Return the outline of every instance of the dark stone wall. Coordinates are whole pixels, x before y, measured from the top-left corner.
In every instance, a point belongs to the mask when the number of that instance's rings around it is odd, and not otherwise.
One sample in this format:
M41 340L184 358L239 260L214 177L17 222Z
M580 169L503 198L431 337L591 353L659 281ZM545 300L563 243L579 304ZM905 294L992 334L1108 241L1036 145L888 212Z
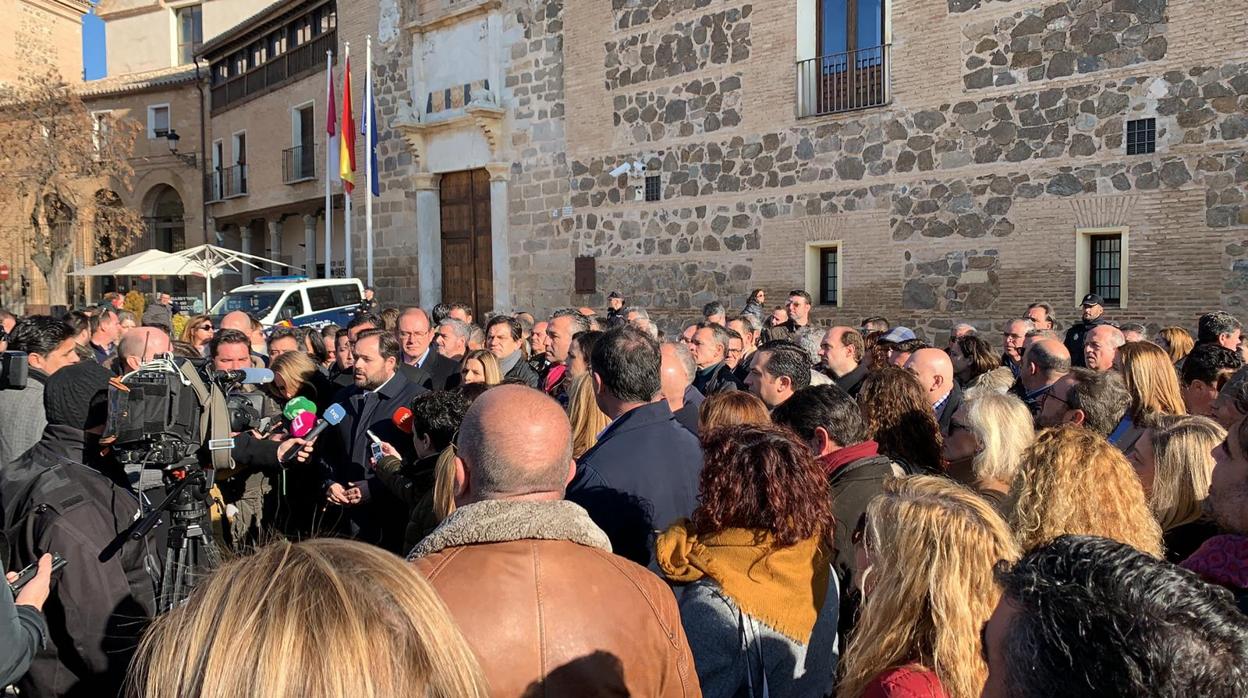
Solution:
M752 45L749 18L752 13L752 4L704 15L693 20L676 24L671 32L664 33L647 31L605 43L605 78L608 89L614 90L651 81L703 71L709 67L737 64L749 59Z
M737 74L721 79L700 79L668 88L617 95L613 99L614 125L625 133L626 140L636 143L654 142L674 138L713 133L723 128L735 127L741 123L741 76Z
M1042 7L1030 7L1006 17L968 28L964 45L965 59L963 81L968 90L1028 83L1102 71L1163 59L1169 46L1165 36L1167 0L1067 0Z
M616 18L616 28L620 30L635 28L653 21L661 21L678 13L704 8L710 5L714 0L612 0L612 5Z

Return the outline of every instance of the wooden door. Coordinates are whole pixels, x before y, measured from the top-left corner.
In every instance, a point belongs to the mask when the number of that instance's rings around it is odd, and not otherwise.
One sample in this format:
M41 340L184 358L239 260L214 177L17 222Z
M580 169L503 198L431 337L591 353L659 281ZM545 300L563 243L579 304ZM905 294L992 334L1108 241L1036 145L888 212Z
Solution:
M488 171L480 169L442 174L440 187L441 227L442 299L444 303L461 302L473 307L475 318L484 318L485 314L493 310L493 283L489 179Z

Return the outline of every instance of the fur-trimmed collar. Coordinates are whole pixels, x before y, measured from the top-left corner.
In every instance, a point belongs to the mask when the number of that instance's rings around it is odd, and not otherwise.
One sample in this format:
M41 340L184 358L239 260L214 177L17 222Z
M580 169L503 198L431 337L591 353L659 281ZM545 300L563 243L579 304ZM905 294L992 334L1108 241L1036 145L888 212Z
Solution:
M488 500L467 505L456 510L414 548L408 556L409 560L427 556L452 547L533 539L567 541L612 552L611 544L607 536L590 518L588 514L581 506L566 500L538 502L498 500Z

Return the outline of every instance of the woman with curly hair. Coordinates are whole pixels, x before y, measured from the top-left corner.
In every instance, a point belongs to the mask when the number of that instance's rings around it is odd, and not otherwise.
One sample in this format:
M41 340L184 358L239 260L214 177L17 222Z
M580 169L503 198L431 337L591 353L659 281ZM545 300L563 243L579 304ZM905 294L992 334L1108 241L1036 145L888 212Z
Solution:
M960 385L965 388L969 387L981 376L1001 366L999 356L994 353L991 346L985 340L973 335L965 335L954 340L949 347L949 354L954 370L955 377Z
M885 366L869 373L862 383L858 399L868 430L868 439L878 442L880 453L890 457L909 473L921 472L936 473L944 471L941 457L942 437L928 398L914 373L901 367Z
M987 677L980 632L999 601L1000 591L994 579L994 567L1000 560L1014 562L1021 554L1007 523L982 498L940 476L913 476L885 481L882 493L872 500L861 523L857 553L866 572L860 577L864 600L858 623L848 645L837 695L841 698L896 698L916 696L978 698Z
M1181 561L1196 550L1204 541L1218 532L1216 526L1204 517L1203 505L1208 496L1215 461L1211 452L1226 439L1227 431L1209 418L1197 416L1160 416L1153 427L1147 430L1127 456L1140 479L1150 507L1163 531L1168 559L1173 562Z
M483 698L489 694L479 663L441 599L422 575L400 558L376 547L344 540L321 538L296 543L274 542L251 555L226 562L195 590L188 603L158 618L145 635L131 669L127 696L150 698L230 698L241 696L264 698L344 696L383 698L394 696L423 696L442 698ZM333 667L325 665L326 652L332 649Z
M863 339L864 343L863 363L869 371L874 371L889 365L888 359L889 345L881 342L886 333L881 331L873 331L866 334Z
M1191 352L1195 345L1194 339L1186 329L1175 326L1160 329L1157 336L1157 344L1166 351L1171 360L1172 364L1178 364Z
M807 447L791 432L778 426L757 424L719 428L703 435L704 464L700 478L699 504L691 519L674 524L656 540L656 561L669 582L684 586L680 609L704 697L712 698L748 695L823 696L832 693L837 657L838 586L831 568L831 512L824 473Z
M699 407L699 432L708 432L717 428L743 424L769 424L772 418L764 402L757 396L749 392L735 390L726 392L717 392L706 398Z
M1124 455L1101 436L1075 424L1064 424L1044 431L1024 454L1020 471L1014 487L1015 499L1010 522L1024 551L1065 534L1100 536L1128 544L1155 557L1162 556L1162 532L1149 507L1139 479Z
M1186 415L1186 407L1179 386L1178 377L1168 354L1158 346L1149 342L1129 342L1119 348L1115 363L1119 364L1131 401L1126 417L1110 437L1110 442L1128 453L1146 429L1153 425L1161 415Z

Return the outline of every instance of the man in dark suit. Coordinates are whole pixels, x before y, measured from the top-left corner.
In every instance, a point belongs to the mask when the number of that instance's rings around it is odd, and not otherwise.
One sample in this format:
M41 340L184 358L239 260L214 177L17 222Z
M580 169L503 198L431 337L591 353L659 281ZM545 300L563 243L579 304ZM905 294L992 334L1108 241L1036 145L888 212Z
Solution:
M914 352L905 366L916 374L931 404L943 436L948 437L953 415L962 404L962 392L953 377L953 367L949 355L941 349L925 348Z
M340 530L362 540L399 552L402 545L407 513L400 501L378 480L372 470L369 432L398 449L404 461L413 462L415 454L411 439L393 424L392 417L397 408L409 406L415 397L426 392L424 388L409 381L398 369L400 348L398 341L391 333L380 330L367 330L358 334L353 348L355 385L339 392L335 401L346 410L346 417L337 425L325 431L317 448L324 470L327 500L331 508L341 512ZM334 524L332 517L327 513L327 524Z
M430 390L443 390L458 386L460 379L459 364L441 355L431 347L434 335L430 318L424 310L418 307L408 307L399 317L397 327L397 337L402 347L400 370L411 382Z
M583 506L609 537L615 552L640 564L650 565L653 558L653 531L663 529L680 518L690 516L696 507L702 456L697 438L676 421L667 403L660 398L660 351L657 342L643 331L627 325L609 330L593 348L592 362L597 405L612 421L593 447L578 461L576 474L568 489L566 498Z
M486 342L485 347L497 359L504 379L520 381L532 388L537 388L539 384L539 376L524 359L522 348L523 331L520 322L513 317L500 315L493 318L486 324Z

